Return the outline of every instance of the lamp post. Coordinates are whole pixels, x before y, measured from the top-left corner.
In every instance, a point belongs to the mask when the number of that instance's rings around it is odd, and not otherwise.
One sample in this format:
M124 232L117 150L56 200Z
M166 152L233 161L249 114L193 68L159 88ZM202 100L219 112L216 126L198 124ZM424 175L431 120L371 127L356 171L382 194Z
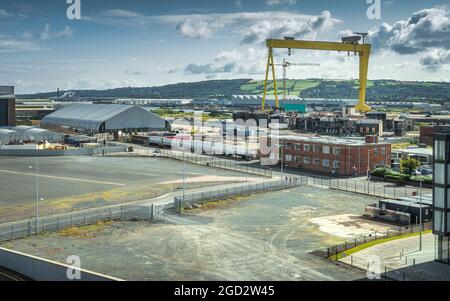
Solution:
M283 182L283 171L284 159L283 148L283 144L280 140L280 147L281 151L280 149L281 155L281 165L280 170L281 182Z
M186 167L185 154L184 145L184 141L183 139L183 144L182 148L183 154L183 185L182 183L183 188L183 192L182 196L183 204L185 203L185 175Z
M36 196L35 205L36 217L35 221L36 229L36 234L39 234L39 192L39 164L38 157L36 154L35 160L35 164L36 182ZM28 167L31 168L32 168L32 166Z
M419 238L419 250L422 251L422 232L423 228L422 219L422 178L420 178L420 191L419 202L420 206L419 213L419 225L420 229Z

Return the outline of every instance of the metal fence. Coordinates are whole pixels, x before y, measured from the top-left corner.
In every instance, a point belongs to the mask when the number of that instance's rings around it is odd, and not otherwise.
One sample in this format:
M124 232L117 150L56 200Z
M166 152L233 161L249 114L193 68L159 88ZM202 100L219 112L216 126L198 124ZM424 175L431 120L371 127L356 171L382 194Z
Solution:
M308 176L300 176L301 180L300 181L306 185L315 186L345 191L378 197L382 198L397 199L404 197L410 197L418 194L418 188L414 187L398 186L394 184L380 183L359 180L347 179L335 179L323 178Z
M333 259L338 260L340 256L345 256L345 251L369 242L387 238L392 237L404 235L410 233L416 233L421 231L421 225L417 224L403 227L401 226L396 227L392 227L384 232L377 232L375 231L367 234L359 235L354 238L350 240L347 240L340 244L333 246L327 248L327 257ZM422 231L431 230L432 226L431 222L427 222L422 224ZM340 255L340 253L344 253Z
M176 151L160 149L155 153L152 149L148 149L136 148L132 154L139 156L146 156L144 157L153 156L160 156L172 159L184 161L191 163L205 166L218 168L256 175L271 178L272 176L272 170L256 167L249 166L249 164L232 160L213 157L187 152Z
M406 250L402 250L397 256L383 260L372 257L362 257L353 255L349 256L349 260L345 261L352 267L355 267L364 270L369 271L368 276L370 275L395 281L442 281L439 276L427 273L422 269L416 267L421 266L416 260L414 252L419 250L414 250L410 252L406 252ZM426 254L433 258L434 255L434 251L433 253ZM422 257L425 253L421 253Z
M57 231L73 227L77 227L95 224L104 221L119 221L130 220L153 221L165 221L165 215L164 206L156 206L151 204L147 205L125 205L106 208L106 207L69 213L38 218L37 224L35 219L29 219L24 221L20 221L8 224L0 224L0 241L7 241L26 237L38 233Z
M212 201L223 200L231 198L231 197L247 195L269 191L273 191L278 190L295 187L301 185L299 182L294 180L295 181L272 181L264 183L254 184L231 188L219 189L215 191L203 192L191 193L187 194L183 197L174 197L174 207L177 212L181 213L182 208L186 208L186 207L195 203L199 203L199 204Z

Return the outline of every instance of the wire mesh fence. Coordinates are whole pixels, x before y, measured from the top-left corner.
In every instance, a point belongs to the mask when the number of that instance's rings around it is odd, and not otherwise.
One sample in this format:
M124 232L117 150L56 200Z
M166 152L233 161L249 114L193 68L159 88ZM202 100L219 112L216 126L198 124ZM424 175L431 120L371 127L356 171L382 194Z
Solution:
M37 219L36 218L7 224L0 224L0 241L7 241L25 237L39 233L63 230L67 228L84 226L106 221L123 221L127 220L152 221L165 221L165 207L150 205L126 205L106 208L106 207L49 216L44 216Z
M307 185L316 186L322 186L322 187L368 195L376 197L394 199L398 199L404 197L416 196L418 193L418 188L405 186L398 186L394 184L379 183L375 182L349 179L340 179L322 178L311 176L301 176L308 179L302 179ZM428 189L423 191L428 192Z
M423 269L421 266L424 255L430 258L434 258L434 252L428 253L420 252L420 256L417 249L411 250L407 250L403 249L397 256L387 258L383 258L373 255L365 257L356 255L351 255L347 257L342 261L354 267L367 271L367 277L371 279L379 279L383 278L395 281L437 281L442 280L440 276L436 274Z
M376 241L382 239L401 236L407 234L417 233L417 232L430 230L432 226L431 222L422 223L422 227L420 224L407 226L400 226L396 227L392 226L384 232L373 232L357 236L350 240L347 240L340 244L335 245L327 248L327 257L329 258L338 260L340 258L346 256L345 252L358 246L365 244L369 242Z
M187 207L195 203L201 204L202 203L220 200L223 200L238 196L249 195L268 191L272 191L295 187L302 184L295 179L291 179L290 181L273 181L240 186L212 191L191 193L184 195L184 197L174 197L174 207L177 212L181 213L182 209Z
M202 155L197 154L189 152L175 151L162 149L158 149L156 153L153 149L145 149L139 148L134 150L132 154L139 156L149 157L160 156L172 159L189 162L189 163L212 167L256 175L271 178L273 173L271 169L265 169L265 168L249 166L249 165L242 162L219 158Z

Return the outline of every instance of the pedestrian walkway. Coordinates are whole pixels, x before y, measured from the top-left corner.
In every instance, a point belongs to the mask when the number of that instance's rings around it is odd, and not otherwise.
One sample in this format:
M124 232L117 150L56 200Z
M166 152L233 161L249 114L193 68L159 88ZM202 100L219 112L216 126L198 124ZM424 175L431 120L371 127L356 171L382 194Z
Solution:
M340 261L349 265L367 270L374 271L378 261L380 265L378 269L383 277L394 280L405 281L450 281L450 265L435 262L435 236L429 232L421 236L419 235L390 241L372 246L353 254L340 259ZM422 247L419 246L422 239Z

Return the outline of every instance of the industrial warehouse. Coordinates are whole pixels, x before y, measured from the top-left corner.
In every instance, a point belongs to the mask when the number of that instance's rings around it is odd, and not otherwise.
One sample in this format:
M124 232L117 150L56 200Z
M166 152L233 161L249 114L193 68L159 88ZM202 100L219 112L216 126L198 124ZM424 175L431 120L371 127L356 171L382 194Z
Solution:
M41 127L52 129L71 129L81 133L95 134L99 133L128 132L135 131L156 130L165 129L166 125L165 120L153 113L146 110L139 106L111 104L74 104L65 107L44 117L41 122Z

